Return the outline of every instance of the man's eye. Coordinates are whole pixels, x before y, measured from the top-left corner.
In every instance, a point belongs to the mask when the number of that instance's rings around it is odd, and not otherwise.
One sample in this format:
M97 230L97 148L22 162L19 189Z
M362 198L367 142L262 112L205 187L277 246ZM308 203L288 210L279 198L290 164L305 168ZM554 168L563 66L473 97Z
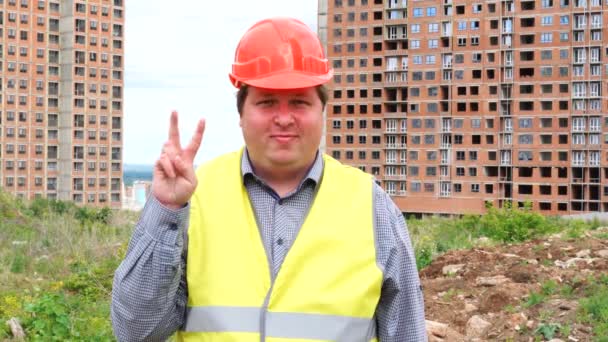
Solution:
M266 100L261 100L256 103L257 105L268 106L274 104L275 101L271 99L264 99Z
M298 106L308 105L309 103L308 101L302 100L294 100L293 103L294 104Z

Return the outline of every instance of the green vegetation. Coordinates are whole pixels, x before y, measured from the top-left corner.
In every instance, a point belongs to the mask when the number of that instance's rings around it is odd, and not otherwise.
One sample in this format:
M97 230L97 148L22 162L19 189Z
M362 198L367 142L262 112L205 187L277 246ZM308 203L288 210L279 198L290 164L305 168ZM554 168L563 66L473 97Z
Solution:
M10 339L10 332L4 322L13 317L18 318L26 332L28 341L102 341L113 340L109 317L109 304L113 273L123 257L137 217L135 213L80 207L68 202L41 200L22 202L0 190L0 340ZM526 208L489 209L487 216L467 215L459 219L431 217L420 220L408 220L410 235L415 248L417 266L422 268L431 263L437 256L450 250L471 248L486 245L523 241L559 232L566 238L581 236L588 230L597 228L601 222L587 222L543 217ZM556 295L567 297L578 296L582 290L586 291L579 308L579 321L593 323L595 336L608 336L608 275L594 279L593 286L585 287L587 280L559 285L553 281L544 281L539 292L531 294L522 305L531 306L542 305L548 297ZM548 316L543 327L534 332L540 337L558 333L563 336L572 326L553 327ZM459 294L459 290L449 289L441 299L448 301ZM517 312L518 305L504 308L509 312Z
M4 322L13 317L18 318L27 336L27 341L104 341L113 340L109 317L109 299L114 271L122 259L136 218L134 213L112 211L108 208L99 209L76 206L69 202L55 201L40 199L26 203L0 191L0 281L0 341L9 338L11 333Z
M579 319L583 323L587 323L594 327L593 330L597 342L608 342L608 274L603 274L595 278L588 279L587 285L584 291L585 297L580 300Z
M503 208L498 209L488 205L486 215L466 215L457 219L441 217L428 217L421 219L408 219L408 227L415 250L417 265L420 270L430 264L435 257L450 250L466 249L485 244L516 243L543 237L555 233L561 233L568 238L578 238L586 231L598 228L601 224L597 219L589 222L574 219L568 220L555 217L546 217L531 210L531 204L527 203L521 208L513 208L508 204ZM547 264L553 264L552 260L547 260ZM534 248L543 248L541 245Z
M534 292L530 293L527 299L524 303L523 306L527 308L535 306L542 303L546 300L546 296L542 293L538 292Z
M560 328L560 324L548 323L543 323L535 330L535 334L538 334L543 336L545 340L549 340L553 339Z

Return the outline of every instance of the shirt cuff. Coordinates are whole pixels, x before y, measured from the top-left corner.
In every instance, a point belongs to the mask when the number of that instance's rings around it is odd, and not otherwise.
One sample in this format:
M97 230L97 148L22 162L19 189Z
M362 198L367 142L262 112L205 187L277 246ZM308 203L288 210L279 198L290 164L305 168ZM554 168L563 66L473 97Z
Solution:
M185 228L188 224L190 205L188 202L184 207L174 210L168 208L163 205L152 195L150 195L141 213L141 222L147 234L157 241L165 245L174 246L183 244L183 240L181 237Z

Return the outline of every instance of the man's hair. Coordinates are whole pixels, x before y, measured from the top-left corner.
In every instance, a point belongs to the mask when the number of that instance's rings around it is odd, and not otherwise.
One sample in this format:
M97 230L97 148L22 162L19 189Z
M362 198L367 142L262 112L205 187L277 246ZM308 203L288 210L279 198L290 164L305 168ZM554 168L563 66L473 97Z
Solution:
M236 96L237 98L237 108L239 115L242 115L242 110L246 99L248 94L248 90L249 86L244 84L239 88ZM320 85L315 88L320 99L322 103L322 107L324 108L327 102L328 98L328 88L324 85Z

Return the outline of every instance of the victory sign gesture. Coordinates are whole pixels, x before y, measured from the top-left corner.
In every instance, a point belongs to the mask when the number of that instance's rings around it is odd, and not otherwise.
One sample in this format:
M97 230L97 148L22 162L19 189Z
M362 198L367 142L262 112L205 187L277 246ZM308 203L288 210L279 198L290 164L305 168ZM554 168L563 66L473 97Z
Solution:
M201 119L198 123L194 134L188 145L184 148L181 147L178 125L178 116L177 111L173 111L171 114L168 140L164 143L160 158L155 162L153 173L152 193L159 202L170 209L177 209L182 207L187 203L194 192L197 185L197 181L193 164L193 160L200 146L205 128L205 120Z

